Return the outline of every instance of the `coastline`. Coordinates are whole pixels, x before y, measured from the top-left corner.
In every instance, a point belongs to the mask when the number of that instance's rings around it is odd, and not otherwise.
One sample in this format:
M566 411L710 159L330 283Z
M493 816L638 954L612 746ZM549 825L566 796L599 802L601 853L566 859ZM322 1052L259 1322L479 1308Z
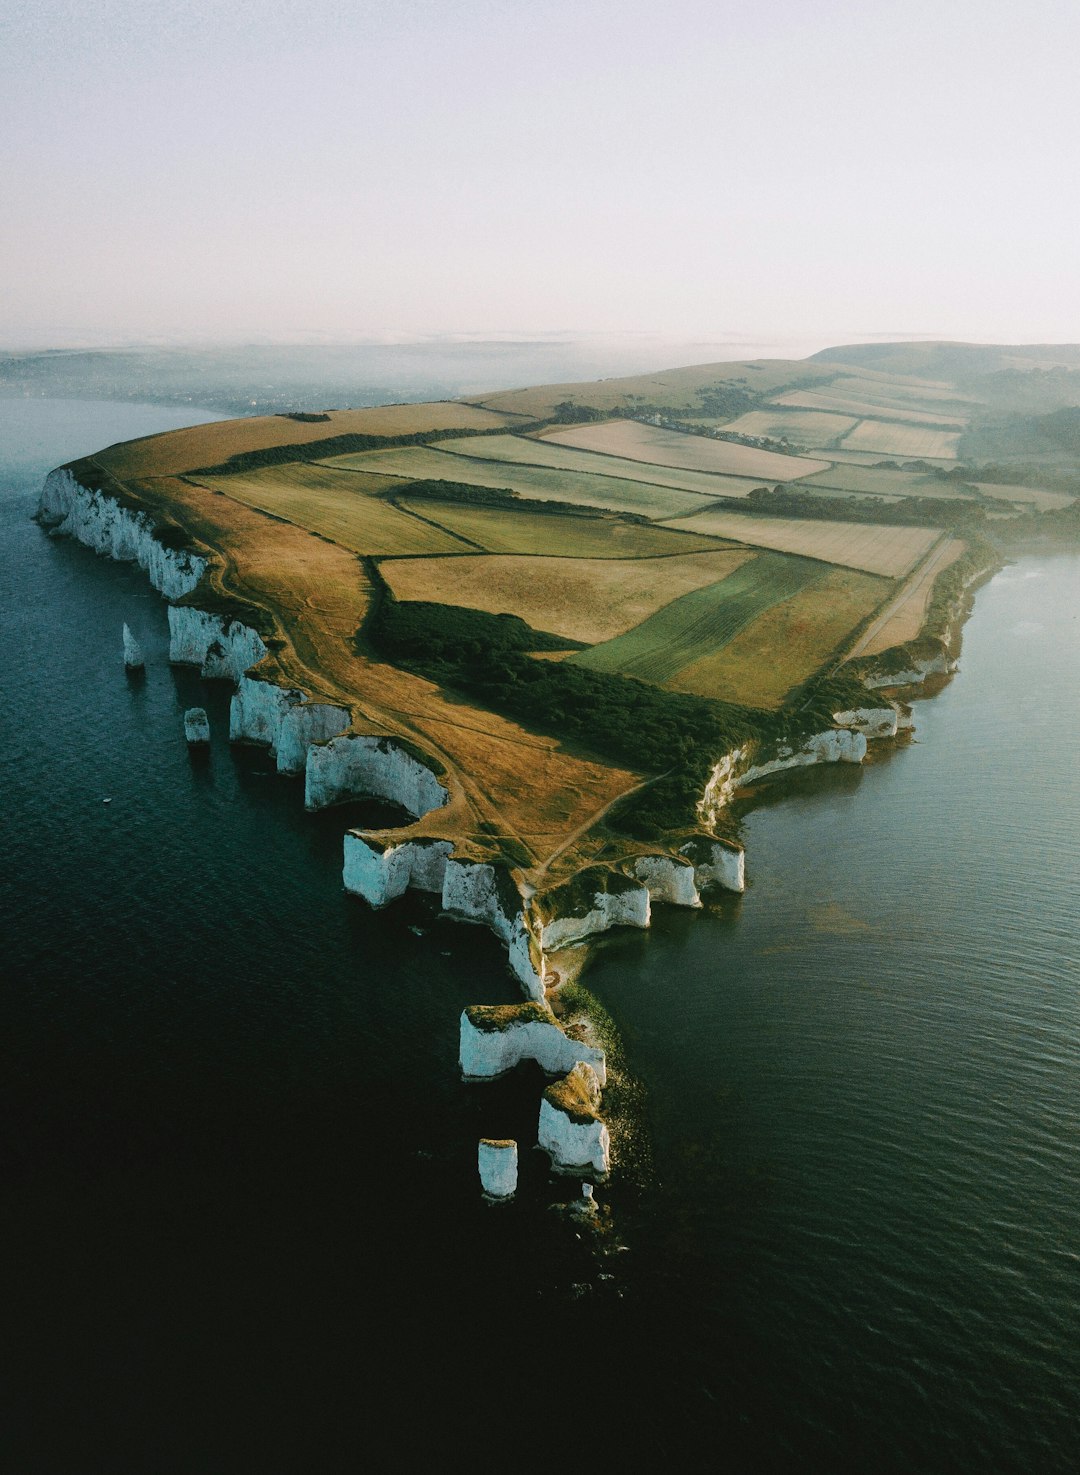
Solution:
M891 742L911 724L900 703L904 691L955 670L960 628L970 607L971 587L990 571L971 576L950 616L947 638L898 670L883 670L880 656L864 683L874 703L834 714L835 728L808 734L800 744L751 740L718 757L698 804L700 830L677 846L658 850L629 842L620 853L537 887L514 865L455 854L452 842L423 834L423 819L449 803L449 781L400 743L349 731L350 713L279 681L271 653L272 639L234 615L199 607L211 553L176 547L147 511L77 480L69 466L50 473L42 492L38 519L52 533L68 535L105 556L138 564L169 604L170 662L198 667L204 679L227 679L237 688L231 704L230 741L270 748L279 773L305 776L305 807L313 811L372 794L393 801L413 816L414 824L395 831L347 831L344 837L343 888L378 907L413 889L436 894L447 917L484 925L505 944L508 967L527 1000L490 1025L490 1006L474 1005L462 1013L459 1064L464 1079L491 1079L527 1058L565 1083L579 1067L595 1072L598 1088L606 1081L605 1052L586 1014L579 1012L569 1031L560 1023L559 994L578 970L565 969L561 955L618 926L648 928L653 904L698 908L709 888L738 893L745 888L743 847L717 830L736 795L783 772L823 763L862 763L870 742ZM601 1178L611 1167L606 1145L586 1156L549 1133L546 1140L555 1170ZM593 1105L598 1137L606 1134L598 1093ZM558 1100L545 1097L545 1110L560 1110Z

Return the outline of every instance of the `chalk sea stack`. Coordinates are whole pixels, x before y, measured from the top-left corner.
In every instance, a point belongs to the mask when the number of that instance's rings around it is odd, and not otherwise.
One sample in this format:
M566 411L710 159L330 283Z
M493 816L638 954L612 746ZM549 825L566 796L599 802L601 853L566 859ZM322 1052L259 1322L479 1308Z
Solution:
M204 709L196 707L187 710L184 715L184 730L186 740L189 746L197 746L209 744L210 739L210 728L208 718Z

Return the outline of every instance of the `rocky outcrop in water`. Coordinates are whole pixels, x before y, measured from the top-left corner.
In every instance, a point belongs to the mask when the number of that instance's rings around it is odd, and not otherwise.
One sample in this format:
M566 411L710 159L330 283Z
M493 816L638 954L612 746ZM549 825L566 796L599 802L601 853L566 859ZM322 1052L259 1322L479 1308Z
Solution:
M516 1191L518 1178L518 1143L511 1139L484 1139L480 1140L478 1150L478 1170L484 1194L493 1200L504 1201L512 1197Z
M124 664L128 670L142 670L145 665L144 655L140 645L125 621L122 632Z
M546 1088L541 1102L538 1130L538 1144L550 1156L553 1171L576 1174L587 1172L598 1177L606 1177L610 1170L610 1137L607 1128L599 1117L600 1082L589 1063L578 1063L563 1079Z
M207 714L204 709L197 707L186 710L184 716L184 728L186 741L191 746L208 744L210 740L210 727Z

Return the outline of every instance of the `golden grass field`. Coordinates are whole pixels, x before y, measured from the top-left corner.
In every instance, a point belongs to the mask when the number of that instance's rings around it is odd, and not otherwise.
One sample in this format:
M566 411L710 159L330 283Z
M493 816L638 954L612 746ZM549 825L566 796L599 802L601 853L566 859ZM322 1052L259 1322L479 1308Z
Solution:
M851 650L849 658L879 653L895 645L914 640L921 631L934 584L939 575L963 554L967 546L963 540L952 538L943 540L914 572L895 597L882 612L883 617L873 624Z
M385 478L367 478L343 471L334 471L316 463L293 463L286 466L266 468L250 473L198 478L201 483L247 505L266 511L335 541L343 547L362 555L429 554L466 551L470 545L449 533L395 507L385 498L397 483ZM382 482L382 495L376 490Z
M285 415L263 416L216 422L120 444L97 454L96 460L118 477L175 475L203 466L222 463L234 454L279 445L304 444L347 433L392 436L461 428L492 429L517 423L515 418L453 402L436 402L329 412L328 421L300 422Z
M548 501L657 518L679 515L700 506L703 499L695 493L608 476L589 476L576 472L569 473L549 468L476 458L427 447L407 447L331 458L318 464L338 470L352 468L369 473L380 472L399 480L450 480L496 489L509 489L530 500Z
M214 423L108 449L95 458L153 513L164 512L212 552L208 586L192 598L258 607L275 632L262 674L349 709L353 731L388 735L415 746L444 772L452 802L419 822L414 832L453 838L464 854L489 855L499 840L520 842L538 876L550 855L563 868L603 841L592 828L609 804L643 776L536 733L376 656L364 626L375 596L365 558L375 557L396 597L518 615L535 628L588 647L569 656L575 667L772 710L802 683L853 649L872 653L918 634L936 578L966 546L934 529L740 514L730 502L758 486L790 481L816 496L966 495L936 478L874 467L874 458L952 460L971 403L947 384L819 361L711 364L584 384L544 386L467 401L332 412L326 421L273 416ZM714 421L755 394L759 402L724 428L822 450L822 455L787 456L626 419L527 430L533 418L548 418L563 401L642 416L665 406ZM242 452L297 443L316 456L318 441L350 433L389 437L422 434L437 442L191 479L184 475ZM518 492L520 504L497 508L403 492L415 480L444 480ZM986 487L1008 516L1011 503L1048 509L1071 499L1042 488ZM489 432L479 438L439 438L461 428ZM563 504L565 510L539 510L536 500Z
M357 557L332 543L203 488L174 479L131 479L127 486L151 510L166 512L217 555L209 581L217 592L254 603L271 615L285 644L264 660L266 674L352 711L354 731L392 735L417 744L445 766L452 792L451 803L418 824L418 833L447 834L479 854L489 843L480 827L520 840L535 858L544 858L599 810L639 781L640 774L572 752L555 739L529 732L512 721L458 699L427 680L357 651L354 637L370 605L371 588Z
M574 557L641 558L716 549L717 537L694 530L684 534L664 527L632 524L610 517L534 512L525 507L502 510L417 498L403 498L401 504L489 552Z
M825 469L827 462L774 453L702 436L686 434L628 420L616 420L545 432L544 439L550 442L646 462L714 473L752 477L774 482L787 481Z
M880 451L884 456L914 459L956 459L956 449L960 436L960 431L949 431L911 425L902 425L866 419L844 438L843 446L855 450Z
M948 421L950 417L910 408L886 408L879 403L834 392L831 387L817 391L798 390L783 394L774 401L774 405L845 414L861 419L879 417L891 422L920 425L930 424L935 425Z
M571 492L578 477L585 476L591 486L596 475L714 496L744 496L761 483L757 480L669 467L591 452L557 444L541 436L495 435L476 438L435 442L436 448L470 459L491 460L519 465L530 464L569 473L568 487Z
M782 409L753 410L723 425L724 430L741 434L779 439L785 437L792 443L817 448L826 446L855 427L857 420L853 417L823 412Z
M774 710L791 691L824 665L854 628L873 613L894 587L890 580L846 569L837 570L768 610L714 654L697 661L667 683L672 689Z
M940 536L939 530L921 527L899 527L848 522L749 516L733 511L708 511L694 517L675 520L668 526L732 539L754 545L843 565L892 578L905 576L915 563Z
M686 592L720 580L741 563L755 556L748 548L731 548L721 551L642 560L503 556L457 557L381 562L380 571L399 600L429 600L492 612L518 615L534 628L590 644L608 640L641 622L657 609Z

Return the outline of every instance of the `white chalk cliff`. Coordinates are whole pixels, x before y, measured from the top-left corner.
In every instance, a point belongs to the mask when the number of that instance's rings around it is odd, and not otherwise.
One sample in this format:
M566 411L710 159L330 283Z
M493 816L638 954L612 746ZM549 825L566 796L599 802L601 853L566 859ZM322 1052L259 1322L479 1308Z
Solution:
M497 1200L506 1200L516 1193L518 1174L518 1143L511 1139L481 1139L478 1146L478 1168L483 1190L488 1197Z
M597 1114L600 1100L600 1082L588 1063L578 1063L564 1079L546 1090L541 1102L538 1129L538 1145L550 1155L553 1169L558 1172L571 1173L589 1172L598 1177L605 1177L610 1170L610 1139L608 1130Z
M389 738L344 735L309 748L306 766L305 805L310 811L323 808L363 793L387 799L397 803L413 816L418 817L449 802L449 792L428 768Z
M146 513L125 508L114 498L81 485L69 470L63 468L50 472L44 484L39 504L39 518L50 531L70 536L99 553L119 561L135 562L146 571L154 588L170 599L178 599L191 592L199 582L207 566L207 560L192 553L167 548L155 538L153 522Z
M468 1006L460 1016L459 1061L462 1074L468 1080L492 1079L509 1071L525 1060L535 1061L548 1075L563 1075L582 1062L589 1064L601 1086L606 1083L606 1061L603 1049L573 1039L562 1030L544 1005L534 1002L518 1005L490 1006Z
M145 664L144 656L140 645L125 621L122 634L124 665L131 670L138 670L143 668Z
M196 707L186 710L184 716L184 725L185 739L189 745L200 745L210 743L210 727L207 714L203 708Z

